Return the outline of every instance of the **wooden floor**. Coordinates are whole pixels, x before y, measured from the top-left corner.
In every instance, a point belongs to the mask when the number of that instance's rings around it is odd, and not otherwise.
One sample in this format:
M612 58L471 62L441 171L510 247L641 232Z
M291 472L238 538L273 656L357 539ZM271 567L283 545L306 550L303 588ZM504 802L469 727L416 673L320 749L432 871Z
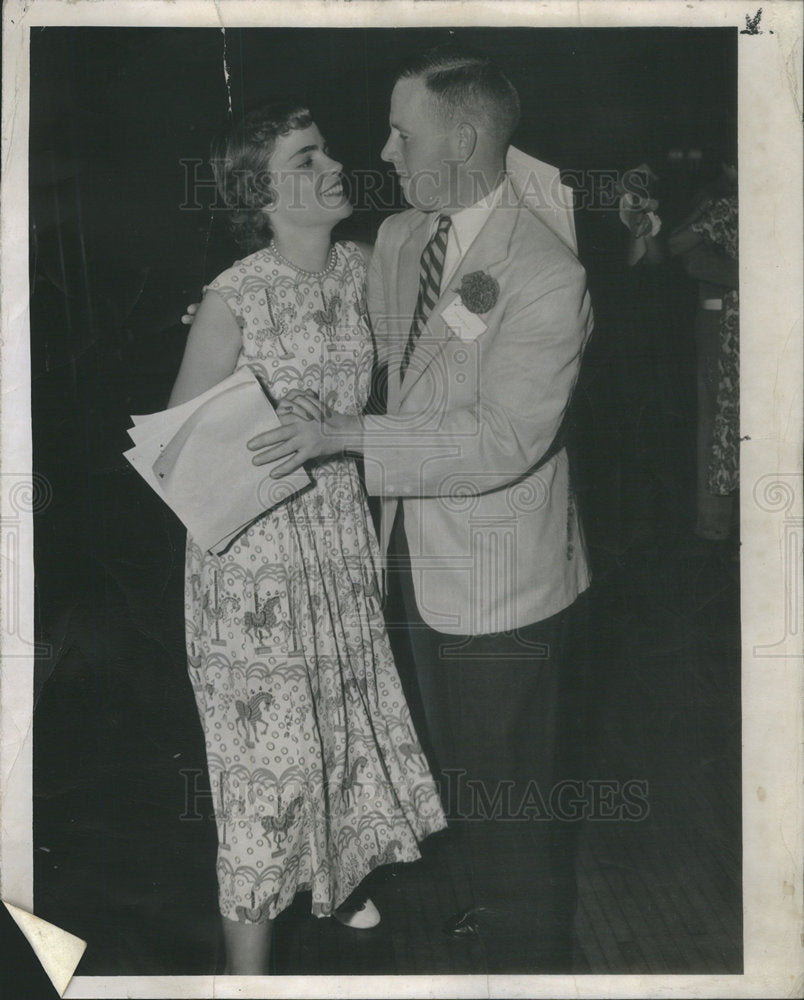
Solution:
M580 901L576 922L577 949L576 966L577 973L704 974L740 972L742 967L739 894L734 882L734 868L724 860L717 843L679 821L674 839L669 833L646 830L635 832L606 826L587 833L579 864Z

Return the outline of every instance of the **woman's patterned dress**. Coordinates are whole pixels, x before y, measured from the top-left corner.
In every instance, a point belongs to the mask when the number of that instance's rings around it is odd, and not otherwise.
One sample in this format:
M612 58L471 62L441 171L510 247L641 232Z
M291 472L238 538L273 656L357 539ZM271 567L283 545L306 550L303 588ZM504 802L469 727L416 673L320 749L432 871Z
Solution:
M217 868L221 914L230 919L257 923L276 917L301 889L312 889L312 914L328 916L376 866L419 858L418 841L446 825L438 795L414 732L390 649L380 605L378 546L354 460L338 456L314 467L315 486L265 514L218 556L202 551L188 536L185 603L189 670L204 731L219 840ZM266 248L236 263L208 286L226 301L242 329L242 348L236 366L250 365L275 401L294 388L312 389L337 412L359 413L367 400L373 352L365 305L365 264L357 246L341 242L330 267L317 276L291 267Z
M724 495L733 492L739 486L739 297L737 289L724 292L720 326L716 403L708 477L709 493ZM703 236L707 243L725 253L735 261L738 257L738 204L736 195L714 200L690 228Z

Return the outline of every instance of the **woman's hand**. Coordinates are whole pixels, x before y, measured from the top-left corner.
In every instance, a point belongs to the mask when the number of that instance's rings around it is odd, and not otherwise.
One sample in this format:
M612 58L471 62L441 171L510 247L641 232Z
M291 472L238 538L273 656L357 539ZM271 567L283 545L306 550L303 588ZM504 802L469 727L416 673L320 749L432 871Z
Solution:
M271 478L280 478L299 469L306 463L346 451L360 451L362 441L362 425L359 417L340 414L331 414L317 418L309 416L299 418L295 412L279 413L282 426L256 436L248 442L248 449L256 453L251 461L258 466L287 459L271 471ZM292 406L301 406L300 400L294 399Z
M332 411L313 393L309 390L301 390L295 389L289 391L278 403L276 409L277 415L281 418L285 416L294 416L300 419L309 419L322 420L332 415Z

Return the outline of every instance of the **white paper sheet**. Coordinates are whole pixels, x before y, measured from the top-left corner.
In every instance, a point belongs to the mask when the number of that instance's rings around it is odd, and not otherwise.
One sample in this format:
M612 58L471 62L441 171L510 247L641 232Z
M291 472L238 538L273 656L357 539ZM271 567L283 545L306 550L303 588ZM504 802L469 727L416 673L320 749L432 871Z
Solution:
M245 366L203 394L179 406L154 414L132 417L135 425L129 432L136 445L124 454L133 467L174 511L203 550L220 551L253 520L308 486L312 481L304 469L275 481L269 474L276 463L255 467L245 442L258 434L279 425L278 417L252 371Z
M577 254L577 242L574 219L574 198L572 189L561 182L559 169L534 158L514 147L509 147L506 157L506 168L516 192L522 197L530 211L536 215L568 246Z

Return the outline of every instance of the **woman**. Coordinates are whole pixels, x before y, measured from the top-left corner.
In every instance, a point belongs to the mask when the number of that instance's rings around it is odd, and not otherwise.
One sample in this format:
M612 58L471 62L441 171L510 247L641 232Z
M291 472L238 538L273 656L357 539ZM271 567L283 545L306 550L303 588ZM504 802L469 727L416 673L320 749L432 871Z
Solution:
M301 889L311 889L313 915L339 915L343 922L366 926L379 919L373 904L341 907L369 872L380 865L419 858L418 841L446 825L436 790L411 724L384 627L378 589L379 551L354 460L338 456L310 467L314 486L263 515L217 557L187 538L186 611L189 670L203 726L219 836L217 875L229 974L260 974L268 972L271 923ZM367 401L373 352L365 305L366 260L356 243L331 243L331 229L352 212L340 173L307 109L289 104L253 111L212 150L219 192L232 211L234 234L253 252L210 283L194 320L169 405L195 397L243 365L250 365L274 403L301 393L314 393L333 413L358 414ZM300 405L287 401L278 412L287 413Z
M724 160L717 189L669 236L668 245L671 254L681 257L686 273L699 280L699 307L696 325L698 354L699 451L697 535L711 541L723 541L730 536L734 514L734 501L739 483L739 337L737 168Z

